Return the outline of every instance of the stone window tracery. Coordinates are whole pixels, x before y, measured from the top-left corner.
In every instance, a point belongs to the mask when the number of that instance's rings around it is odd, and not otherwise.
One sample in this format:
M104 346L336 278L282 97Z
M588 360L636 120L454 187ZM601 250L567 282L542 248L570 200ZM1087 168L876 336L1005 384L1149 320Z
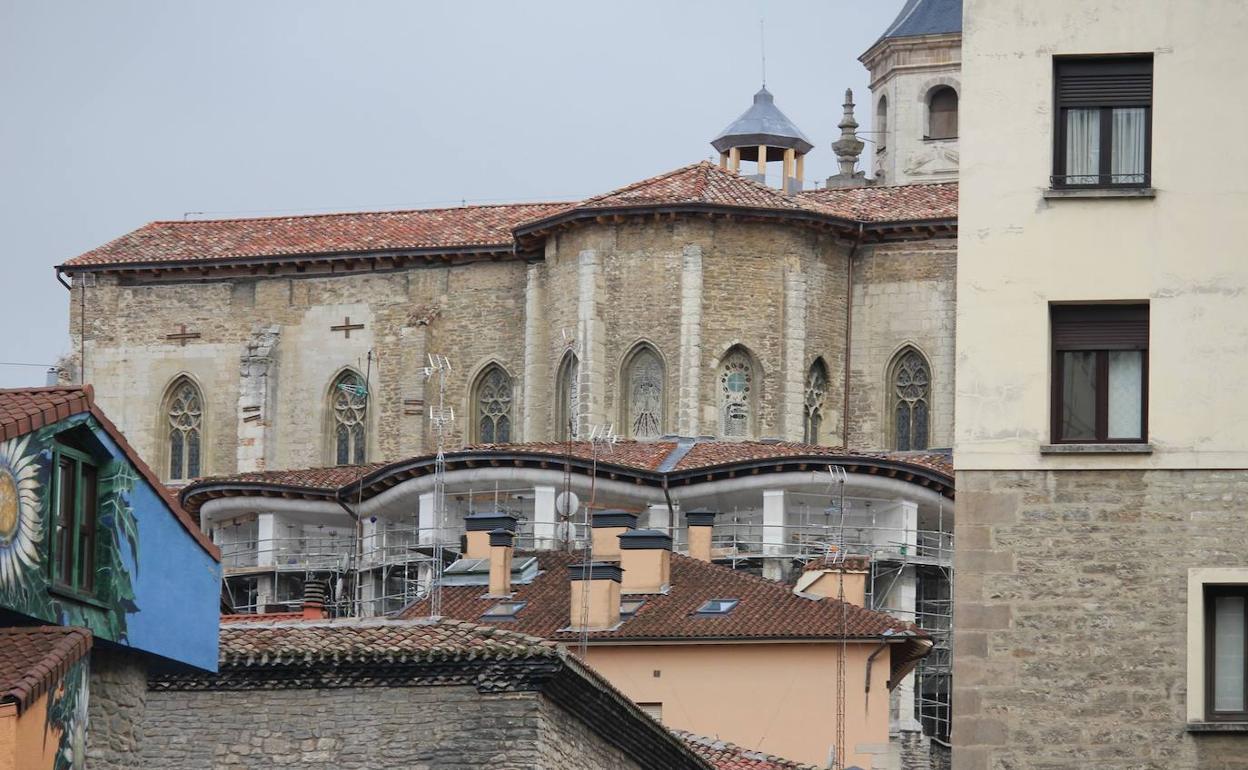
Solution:
M173 481L183 481L198 477L201 473L201 455L203 412L203 398L198 388L188 377L181 377L171 387L164 412L168 427L168 480Z
M803 420L803 442L810 444L818 444L820 440L820 431L823 420L823 413L828 383L827 369L822 359L817 359L811 366L807 376L805 390Z
M474 441L482 443L508 443L512 441L513 407L513 380L499 365L491 365L479 376L474 396L474 405L476 413Z
M927 449L929 444L930 398L931 375L928 363L918 351L912 348L907 348L899 353L891 370L890 390L892 402L893 442L896 449L906 451Z
M724 358L719 375L721 433L724 438L745 438L750 436L753 425L753 406L754 374L751 356L743 349L738 347L730 350Z
M334 380L330 393L332 428L333 463L337 465L359 464L365 462L368 391L363 378L355 371L345 371Z
M578 435L579 399L579 361L574 353L569 351L561 362L557 379L556 430L560 440L576 439Z
M655 351L647 345L642 345L630 356L626 369L625 382L627 407L625 415L630 433L633 438L655 438L662 434L663 418L664 368L661 360Z

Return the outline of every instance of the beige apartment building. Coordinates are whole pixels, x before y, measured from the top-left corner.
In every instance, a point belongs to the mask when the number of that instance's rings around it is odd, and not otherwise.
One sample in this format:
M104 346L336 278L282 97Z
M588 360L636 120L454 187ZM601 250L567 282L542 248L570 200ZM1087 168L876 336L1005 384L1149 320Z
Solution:
M1248 111L1241 94L1248 61L1248 6L1236 0L1185 2L1154 0L968 0L965 5L958 298L955 457L960 541L955 560L954 755L956 768L1046 767L1149 768L1228 767L1245 756L1248 709L1245 650L1248 591L1248 446L1241 383L1248 355L1248 237L1238 225L1248 193L1248 147L1240 136Z

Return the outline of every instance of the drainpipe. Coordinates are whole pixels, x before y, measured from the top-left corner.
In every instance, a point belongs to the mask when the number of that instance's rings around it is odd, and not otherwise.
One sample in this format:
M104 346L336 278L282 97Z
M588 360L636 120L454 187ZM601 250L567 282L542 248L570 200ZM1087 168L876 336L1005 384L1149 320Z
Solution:
M843 449L848 450L849 446L850 389L851 374L852 328L853 275L854 271L853 260L864 236L865 223L858 222L858 232L847 258L847 285L844 360L842 440Z
M362 602L362 587L360 579L360 566L362 562L362 520L344 501L335 498L335 502L355 521L355 552L353 556L353 597L354 595L352 617L360 617L359 609Z
M871 684L871 672L874 659L887 647L889 640L885 637L867 659L865 669L865 679L864 712L869 707L869 695Z

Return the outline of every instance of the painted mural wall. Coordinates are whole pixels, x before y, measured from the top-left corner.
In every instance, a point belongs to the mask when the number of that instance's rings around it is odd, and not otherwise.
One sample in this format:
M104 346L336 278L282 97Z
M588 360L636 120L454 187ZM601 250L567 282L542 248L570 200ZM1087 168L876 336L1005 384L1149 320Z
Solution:
M220 566L199 546L157 493L90 414L81 414L0 444L0 607L49 623L88 627L96 637L204 669L215 670ZM64 531L55 519L57 495L72 494L58 485L57 465L65 455L83 457L90 466L94 489L94 505L90 505L90 493L83 490L80 505L93 511L91 546L78 549L70 563L55 562L56 551L81 533ZM75 574L72 586L56 574Z

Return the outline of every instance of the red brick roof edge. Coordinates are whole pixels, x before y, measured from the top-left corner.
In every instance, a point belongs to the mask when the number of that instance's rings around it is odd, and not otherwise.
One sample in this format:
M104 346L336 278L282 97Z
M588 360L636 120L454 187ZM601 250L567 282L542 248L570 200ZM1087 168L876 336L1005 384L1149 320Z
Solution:
M0 629L0 683L4 684L0 692L0 702L16 703L20 715L66 675L70 667L89 653L93 638L89 629L73 626L32 626Z

